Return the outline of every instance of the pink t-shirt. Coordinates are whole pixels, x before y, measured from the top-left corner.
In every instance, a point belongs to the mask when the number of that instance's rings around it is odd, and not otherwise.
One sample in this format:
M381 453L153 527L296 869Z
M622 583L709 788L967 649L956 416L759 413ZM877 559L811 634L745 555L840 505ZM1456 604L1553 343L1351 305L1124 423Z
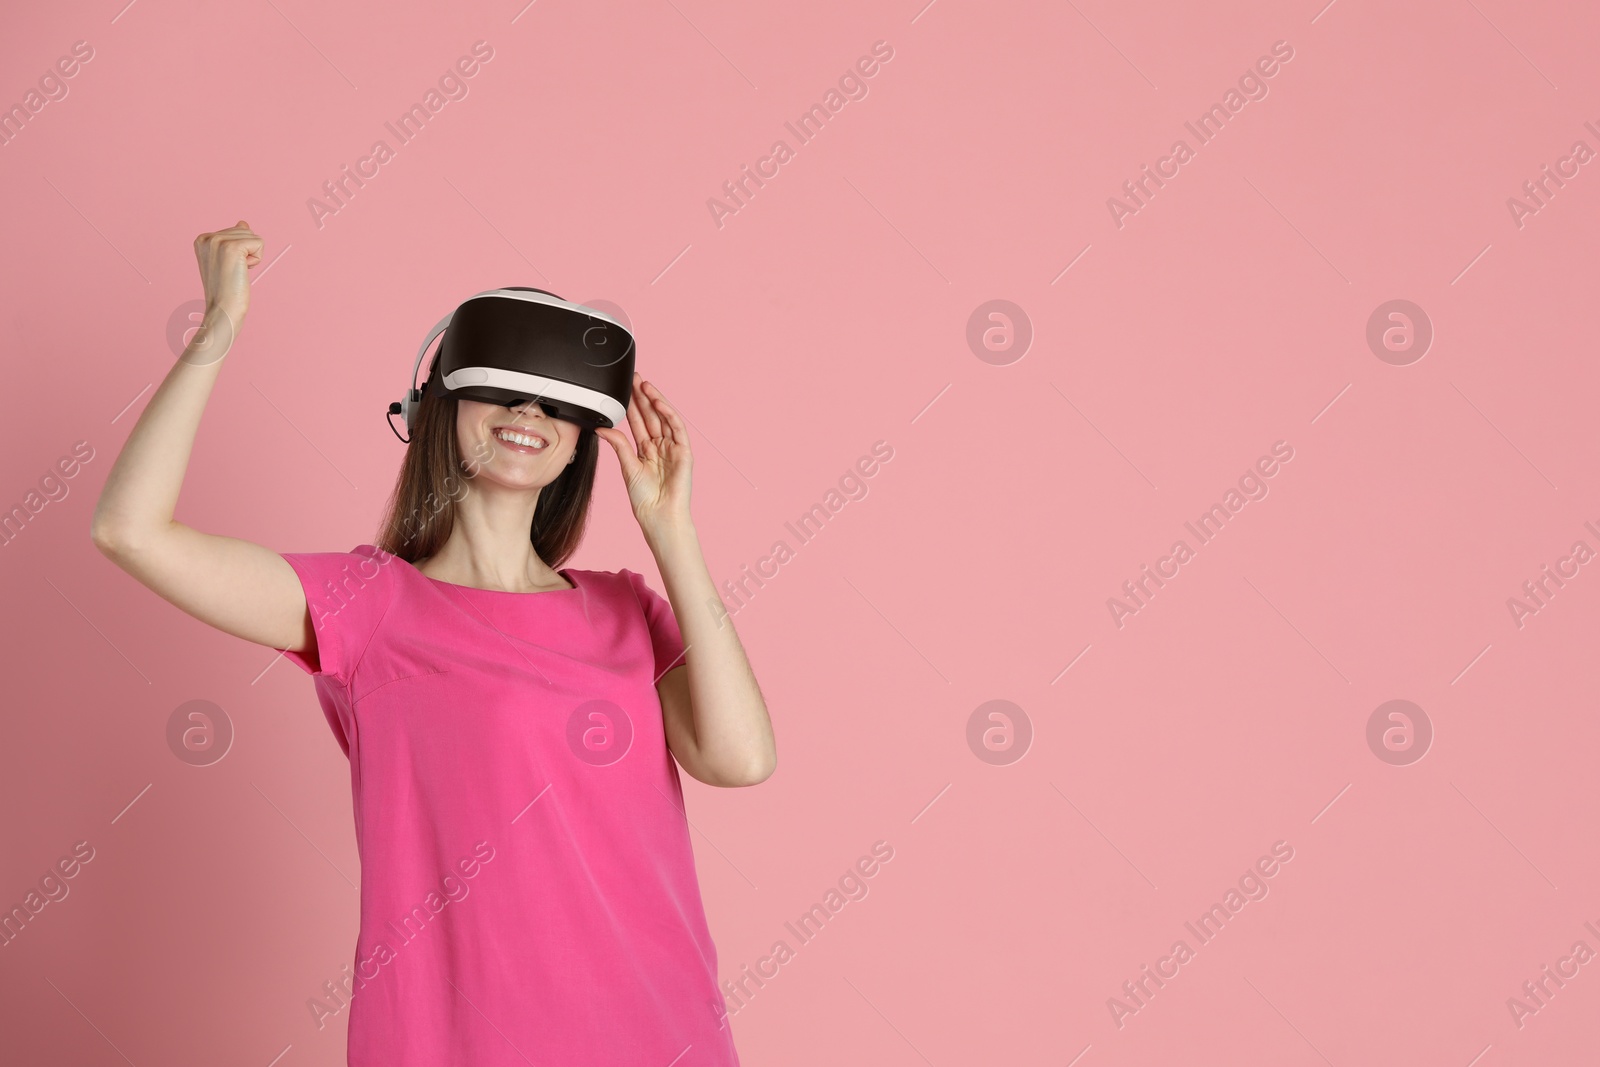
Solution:
M486 590L434 580L399 558L365 543L350 552L284 554L304 586L315 624L316 647L284 654L314 676L319 703L350 761L356 838L361 859L360 922L348 1005L329 995L312 1013L328 1017L348 1010L348 1062L354 1067L578 1065L736 1067L738 1060L717 982L716 956L699 893L678 770L667 745L655 681L682 660L683 643L669 603L632 571L561 570L575 588L529 594Z

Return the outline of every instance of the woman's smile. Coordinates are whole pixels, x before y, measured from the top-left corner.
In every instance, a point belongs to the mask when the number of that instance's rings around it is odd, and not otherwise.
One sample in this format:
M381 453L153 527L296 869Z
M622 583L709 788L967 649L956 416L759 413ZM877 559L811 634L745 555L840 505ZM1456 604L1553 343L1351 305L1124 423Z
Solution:
M510 451L523 454L535 454L545 451L551 444L544 434L538 433L527 427L518 425L494 427L490 435Z

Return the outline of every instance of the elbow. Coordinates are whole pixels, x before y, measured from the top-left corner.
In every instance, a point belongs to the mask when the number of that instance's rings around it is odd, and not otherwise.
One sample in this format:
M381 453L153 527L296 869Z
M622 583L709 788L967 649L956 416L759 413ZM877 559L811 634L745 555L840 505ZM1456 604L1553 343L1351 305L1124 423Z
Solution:
M91 527L91 541L101 554L114 561L126 557L133 547L132 537L124 528L100 521L95 521Z
M118 549L121 539L117 532L108 524L103 521L98 516L91 522L91 541L96 549L108 557L113 557Z
M106 498L103 494L96 504L90 523L90 535L92 544L104 555L111 557L121 546L125 539L120 523L113 521L113 510L107 506Z
M752 761L736 772L725 776L720 784L730 787L743 787L757 785L767 780L776 770L776 757L774 752L769 751L764 753L757 759Z
M150 541L149 530L137 528L134 524L113 518L97 509L91 523L91 541L102 554L114 561L126 558Z

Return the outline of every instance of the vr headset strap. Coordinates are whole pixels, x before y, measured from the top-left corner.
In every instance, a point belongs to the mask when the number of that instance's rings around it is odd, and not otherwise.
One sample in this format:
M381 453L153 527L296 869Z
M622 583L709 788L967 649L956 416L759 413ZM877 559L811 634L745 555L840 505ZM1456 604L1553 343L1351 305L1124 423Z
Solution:
M412 434L415 414L420 405L422 397L422 390L417 384L417 378L425 354L432 343L449 325L453 317L453 309L429 333L418 351L411 378L404 398L401 402L401 410L406 426L408 435Z

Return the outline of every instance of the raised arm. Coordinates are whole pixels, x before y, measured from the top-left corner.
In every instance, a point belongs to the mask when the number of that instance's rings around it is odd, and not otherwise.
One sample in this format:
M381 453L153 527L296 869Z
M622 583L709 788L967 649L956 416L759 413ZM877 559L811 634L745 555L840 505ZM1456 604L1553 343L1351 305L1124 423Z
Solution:
M305 649L315 641L303 588L290 565L276 552L249 541L204 533L174 521L175 508L200 420L228 350L243 323L249 300L248 269L260 263L263 242L242 219L236 227L197 236L194 246L204 287L206 307L201 328L150 400L113 465L94 512L90 534L96 548L134 578L188 614L230 634L274 648Z
M776 745L769 712L744 650L711 579L690 514L689 501L692 463L686 423L660 392L636 371L627 416L633 440L612 426L594 431L617 452L630 504L656 560L684 643L685 663L667 670L657 684L668 746L682 768L698 780L714 786L749 786L766 780L776 769Z

